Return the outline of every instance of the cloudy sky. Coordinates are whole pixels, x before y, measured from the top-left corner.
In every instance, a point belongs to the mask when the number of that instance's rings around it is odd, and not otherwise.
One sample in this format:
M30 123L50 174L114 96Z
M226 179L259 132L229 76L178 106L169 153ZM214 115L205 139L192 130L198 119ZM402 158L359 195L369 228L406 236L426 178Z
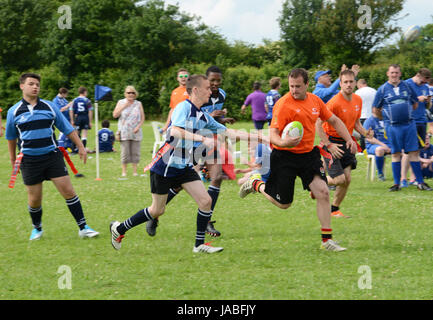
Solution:
M164 0L168 4L178 4L181 11L202 17L202 21L206 24L213 27L230 41L239 40L255 44L260 44L264 38L272 40L279 40L280 36L280 32L278 20L284 0L175 0ZM397 21L396 24L404 30L413 25L417 25L422 26L429 23L433 23L433 0L406 0L404 8L399 17L407 16Z

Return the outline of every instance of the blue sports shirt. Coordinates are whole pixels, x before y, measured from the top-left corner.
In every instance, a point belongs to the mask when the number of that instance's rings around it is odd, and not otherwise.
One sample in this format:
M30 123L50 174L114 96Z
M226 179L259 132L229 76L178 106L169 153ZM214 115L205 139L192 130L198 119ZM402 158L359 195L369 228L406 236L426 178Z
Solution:
M273 108L276 103L281 97L280 93L276 90L272 89L267 94L266 99L266 103L268 106L268 111L267 118L265 119L269 120L272 119L273 113Z
M206 112L210 114L211 113L216 110L222 110L224 104L226 100L226 96L227 96L224 90L220 88L219 89L218 97L215 98L211 96L208 103L204 104L201 108L201 110Z
M374 137L378 140L389 146L390 146L389 140L385 138L385 126L384 121L379 119L379 118L372 116L369 117L369 118L364 121L363 127L368 131L371 127L374 132ZM371 145L371 143L369 143L366 139L366 145L367 147Z
M99 149L100 152L109 152L113 151L113 144L115 139L113 131L107 128L102 128L102 129L98 131Z
M68 104L68 100L66 98L60 97L58 95L52 100L55 105L59 110L64 107ZM62 113L66 118L69 122L70 120L69 110L65 110L67 111L63 111Z
M314 94L321 98L324 103L326 103L337 94L339 93L340 79L338 79L333 82L331 86L327 88L323 84L319 83L317 84L315 89L312 94Z
M427 103L418 101L418 108L413 111L412 116L416 123L426 123L427 121L426 114L425 109L426 111L426 104ZM415 93L417 97L420 96L428 96L429 94L429 89L428 85L424 84L425 85L418 85L411 79L404 80L412 89Z
M185 169L192 168L194 162L194 158L197 152L201 155L204 148L201 142L194 142L190 140L175 139L170 133L173 126L179 127L189 132L204 135L211 135L223 132L228 129L218 122L206 112L197 108L190 100L186 100L177 105L172 115L171 121L172 123L168 130L166 143L171 144L174 148L165 154L160 160L156 162L150 170L164 177L172 177L180 175L184 173Z
M74 99L72 107L74 115L79 116L83 116L88 117L88 111L93 109L90 99L86 97L80 97L80 96Z
M52 102L40 99L35 106L31 106L28 102L23 99L8 110L6 129L6 140L13 140L19 139L18 146L24 155L37 156L49 153L57 148L57 141L55 135L55 126L62 132L68 135L75 130L72 126L61 113L58 108L54 106Z
M388 121L391 125L406 124L410 123L413 119L412 115L413 111L413 104L419 101L412 88L404 81L401 81L395 88L391 83L387 82L378 89L372 106L381 109L384 121Z

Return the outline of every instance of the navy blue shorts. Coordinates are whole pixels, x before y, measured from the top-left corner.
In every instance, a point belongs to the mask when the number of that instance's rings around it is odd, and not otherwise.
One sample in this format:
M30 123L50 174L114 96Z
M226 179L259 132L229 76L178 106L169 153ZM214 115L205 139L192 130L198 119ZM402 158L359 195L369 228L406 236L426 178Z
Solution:
M396 125L391 125L387 126L387 135L391 145L391 153L393 154L402 152L402 149L406 153L417 151L419 150L419 143L417 130L415 122L412 122L408 124Z

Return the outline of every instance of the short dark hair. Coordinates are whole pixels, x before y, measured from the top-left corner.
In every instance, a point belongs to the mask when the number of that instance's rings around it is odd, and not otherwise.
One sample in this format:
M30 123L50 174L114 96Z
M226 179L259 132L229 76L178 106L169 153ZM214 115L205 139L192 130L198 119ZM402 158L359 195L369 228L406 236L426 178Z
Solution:
M78 92L79 94L83 94L88 91L86 87L81 86L80 88L79 86Z
M177 70L177 75L179 75L179 73L184 72L189 73L187 69L183 68L181 68Z
M103 120L101 124L103 128L109 128L110 124L109 120L105 119L106 120Z
M340 72L340 79L344 76L354 76L352 77L356 78L355 73L351 70L349 69L347 69Z
M32 78L37 79L40 83L41 81L41 76L39 74L33 73L25 73L21 75L19 79L20 84L26 83L25 82L27 78Z
M261 87L261 83L259 81L255 81L253 84L253 89L255 90L259 90Z
M393 68L397 68L401 70L401 66L398 64L391 64L388 69L388 70L392 67Z
M210 73L217 73L222 75L222 73L221 69L217 66L212 66L208 68L206 72L206 76L209 76Z
M198 86L203 80L207 80L207 77L204 75L200 75L193 75L188 78L186 85L186 89L188 94L190 95L192 94L192 90L193 88Z
M418 72L419 75L425 78L430 79L431 77L431 71L427 68L421 68Z
M302 77L304 81L304 84L307 84L309 81L308 72L303 68L296 68L292 70L289 75L288 78L295 78Z
M272 89L276 89L277 87L281 85L281 78L279 77L273 77L272 79L271 77L270 83L269 81L270 86Z
M69 92L69 90L63 87L59 89L59 93L61 94L65 94Z

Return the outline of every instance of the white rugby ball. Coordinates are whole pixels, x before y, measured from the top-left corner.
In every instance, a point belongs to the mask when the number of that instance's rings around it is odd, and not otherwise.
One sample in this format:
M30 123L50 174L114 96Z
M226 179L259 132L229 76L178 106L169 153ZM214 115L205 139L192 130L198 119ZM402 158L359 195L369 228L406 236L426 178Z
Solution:
M414 26L411 26L405 31L403 35L403 39L407 42L412 42L416 40L420 34L420 27L416 25L412 25Z
M281 137L283 139L288 135L291 137L301 137L302 139L304 131L302 123L301 123L298 121L293 121L286 125L284 129L283 130Z

